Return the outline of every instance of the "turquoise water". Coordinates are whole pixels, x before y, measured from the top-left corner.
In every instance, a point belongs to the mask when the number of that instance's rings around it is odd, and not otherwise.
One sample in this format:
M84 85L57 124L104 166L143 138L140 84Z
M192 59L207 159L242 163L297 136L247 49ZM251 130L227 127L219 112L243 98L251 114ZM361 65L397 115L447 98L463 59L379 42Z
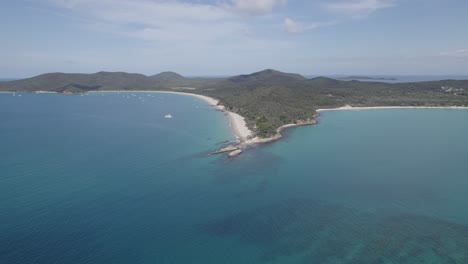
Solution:
M224 156L207 156L208 152L233 140L225 117L198 99L186 96L151 93L95 93L83 96L24 94L20 97L0 93L0 263L468 263L468 140L468 110L422 110L418 109L324 112L318 125L288 130L283 141L251 149L232 161ZM170 113L174 118L164 119Z

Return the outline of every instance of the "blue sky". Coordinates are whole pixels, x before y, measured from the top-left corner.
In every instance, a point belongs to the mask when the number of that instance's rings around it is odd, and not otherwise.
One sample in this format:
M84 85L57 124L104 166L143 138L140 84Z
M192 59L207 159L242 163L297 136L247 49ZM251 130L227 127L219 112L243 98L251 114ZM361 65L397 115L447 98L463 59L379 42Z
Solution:
M74 72L121 71L151 74L169 70L190 76L197 75L229 75L252 72L268 68L313 75L347 74L468 75L468 1L451 0L229 0L9 0L0 1L0 77L26 77L48 72Z

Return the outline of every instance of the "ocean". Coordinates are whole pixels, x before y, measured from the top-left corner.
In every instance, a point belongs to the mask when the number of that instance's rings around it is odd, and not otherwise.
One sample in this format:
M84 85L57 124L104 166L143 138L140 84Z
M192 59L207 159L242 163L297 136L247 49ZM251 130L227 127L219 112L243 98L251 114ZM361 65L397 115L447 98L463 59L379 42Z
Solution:
M468 140L468 110L402 109L322 112L317 125L288 129L281 141L251 148L234 160L225 155L209 156L210 152L235 140L225 116L199 99L184 95L149 93L90 93L85 95L33 94L0 94L0 263L329 263L468 263Z

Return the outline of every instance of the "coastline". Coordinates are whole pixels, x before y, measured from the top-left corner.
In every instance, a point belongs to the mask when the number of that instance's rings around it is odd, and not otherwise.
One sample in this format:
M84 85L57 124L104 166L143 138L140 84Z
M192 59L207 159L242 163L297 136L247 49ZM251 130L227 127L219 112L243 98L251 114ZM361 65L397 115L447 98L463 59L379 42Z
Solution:
M236 113L226 110L224 105L220 104L218 99L203 95L191 93L174 91L151 91L154 92L163 93L184 95L196 97L206 102L210 105L215 107L218 110L224 112L228 119L231 128L238 141L237 144L233 144L212 152L211 154L220 154L229 152L228 157L235 157L239 155L247 148L254 145L269 143L279 140L283 137L282 133L284 129L300 126L316 124L315 117L307 120L298 120L297 123L284 125L278 128L275 135L267 138L260 138L256 136L254 138L254 133L248 128L244 117Z
M123 92L130 93L161 93L185 95L195 97L204 101L215 108L219 111L223 112L228 119L231 130L238 142L222 148L211 153L212 154L217 154L229 152L229 157L234 157L239 155L246 149L254 145L270 143L278 140L283 137L283 131L288 128L318 124L317 118L321 112L331 111L368 110L391 109L451 109L455 110L459 109L464 110L468 110L468 106L385 106L363 107L355 107L348 105L336 108L317 109L315 114L310 118L303 120L298 120L294 123L284 125L277 128L275 135L267 138L260 138L254 135L253 131L248 128L244 117L236 113L226 110L225 106L221 104L218 99L203 95L188 92L170 91L150 91L140 90L136 91L120 90L110 90L106 91L90 91L87 93L100 93L104 92L117 93ZM14 92L4 92L7 93L16 93Z
M252 138L240 143L238 147L243 148L253 145L269 143L276 141L282 138L283 136L283 132L285 129L302 126L313 125L317 123L316 119L314 118L318 115L314 115L314 117L306 120L298 120L297 123L293 123L284 125L277 128L276 133L275 135L267 138L262 138L256 137Z
M357 111L362 110L368 110L391 109L443 109L464 110L468 110L468 106L447 106L441 107L419 106L390 106L368 107L355 107L348 105L342 107L325 109L317 109L313 117L306 120L297 120L297 122L293 124L287 124L282 126L278 128L275 135L271 137L267 138L261 138L255 137L240 143L238 146L240 148L244 148L253 145L259 144L270 143L278 140L283 137L282 133L285 129L289 128L302 126L313 125L318 123L317 118L321 112L330 111L338 111L353 110Z
M58 92L50 91L37 91L34 93L39 94L58 94Z
M289 128L317 124L317 118L321 112L329 111L360 110L398 109L468 109L468 107L462 106L433 107L427 106L388 106L366 107L355 107L348 105L342 107L323 109L317 109L315 114L312 117L305 120L297 120L296 123L286 124L277 128L275 135L267 138L260 138L257 136L254 137L254 133L248 128L244 118L238 114L225 109L225 106L221 105L219 100L208 96L186 92L172 91L123 91L126 92L152 92L174 94L185 95L195 97L203 100L220 111L224 112L229 121L229 125L238 142L215 151L210 154L214 154L229 153L228 157L235 157L241 154L246 149L252 146L262 144L270 143L279 140L283 137L283 131ZM109 92L123 92L121 91L106 91Z
M348 105L345 106L337 108L321 109L317 109L316 112L318 113L326 111L332 111L353 110L370 110L391 109L451 109L458 110L456 109L464 110L468 110L468 106L444 106L440 107L422 106L386 106L366 107L355 107Z
M224 112L229 121L229 124L233 133L239 142L244 142L248 140L254 133L248 128L246 123L245 118L236 113L226 110L224 105L220 104L218 99L213 98L208 96L190 93L183 92L167 91L156 91L154 92L162 93L175 94L191 96L198 98L205 101L210 105L214 107L218 110Z

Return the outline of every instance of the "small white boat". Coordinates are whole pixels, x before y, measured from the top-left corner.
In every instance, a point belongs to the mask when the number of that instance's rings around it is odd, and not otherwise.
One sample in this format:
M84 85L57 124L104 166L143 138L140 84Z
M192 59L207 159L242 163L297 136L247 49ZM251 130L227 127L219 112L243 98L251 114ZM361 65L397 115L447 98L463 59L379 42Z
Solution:
M170 114L168 114L164 116L166 119L170 119L174 117Z

